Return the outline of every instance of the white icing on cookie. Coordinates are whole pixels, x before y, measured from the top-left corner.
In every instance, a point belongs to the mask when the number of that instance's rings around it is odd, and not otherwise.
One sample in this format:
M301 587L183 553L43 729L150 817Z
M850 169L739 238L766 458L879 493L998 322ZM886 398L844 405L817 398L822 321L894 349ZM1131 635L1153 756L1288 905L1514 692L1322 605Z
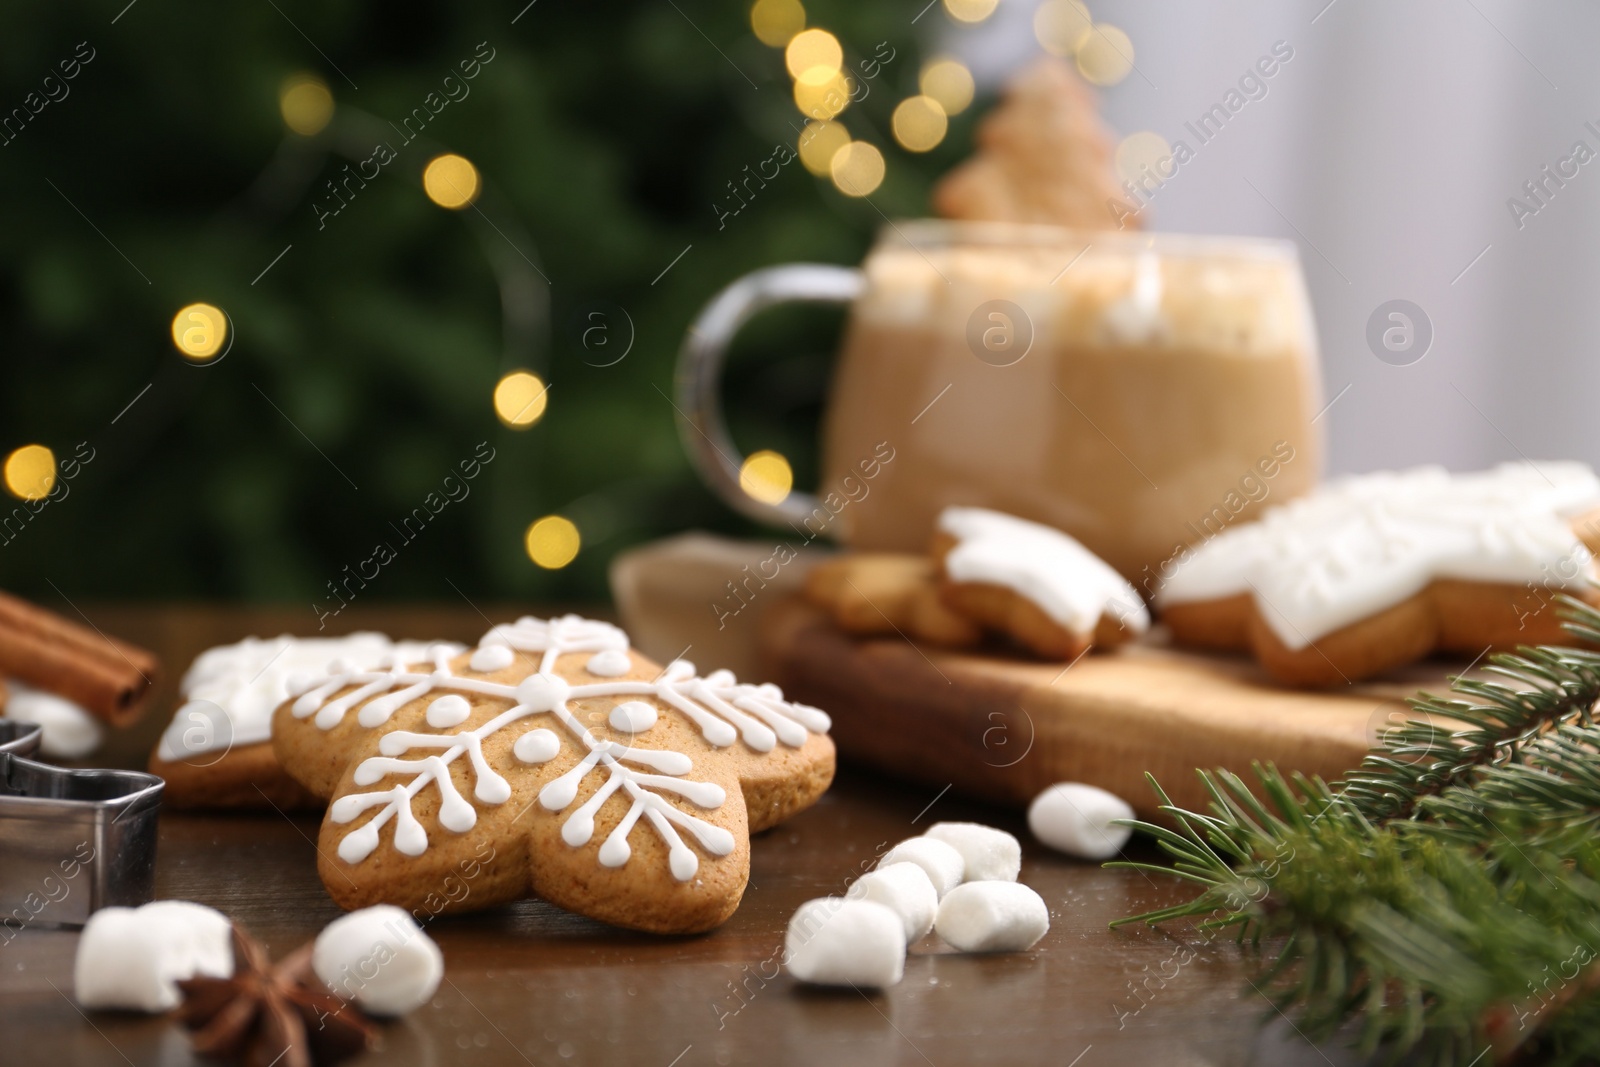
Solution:
M1266 625L1291 649L1302 649L1320 637L1401 603L1438 578L1517 584L1536 582L1555 588L1580 586L1594 574L1594 559L1571 529L1570 518L1600 504L1600 481L1586 464L1560 462L1509 463L1485 472L1453 475L1436 466L1356 476L1330 483L1306 497L1267 510L1258 523L1232 527L1190 551L1160 589L1156 601L1164 606L1251 593Z
M938 529L959 541L944 559L944 572L953 581L999 585L1028 599L1059 625L1077 634L1092 634L1102 615L1108 614L1132 632L1143 633L1149 626L1149 614L1134 588L1108 565L1073 538L1054 528L986 509L951 507L939 514Z
M472 670L483 673L490 673L509 667L515 658L513 650L506 645L498 644L485 644L476 649L470 659L469 664Z
M554 758L560 752L560 739L554 732L546 728L535 728L522 736L513 744L513 753L521 761L532 764L544 763Z
M251 637L234 644L212 648L198 656L179 684L184 701L158 744L157 753L162 760L174 761L239 745L259 743L270 739L272 715L278 705L324 676L338 662L343 670L372 668L398 661L405 664L431 661L435 648L446 658L460 653L462 646L448 643L395 642L380 633L364 632L336 638L295 638L286 635L271 639Z
M593 676L610 678L624 676L631 668L631 660L625 651L612 649L597 653L586 662L585 670Z
M621 732L638 733L650 729L658 720L658 715L654 707L641 701L628 701L617 705L610 712L608 720L613 728Z
M382 827L392 820L394 848L414 857L426 851L429 835L412 810L412 799L431 783L440 793L438 821L447 830L463 834L477 823L477 810L455 785L450 765L464 755L470 763L474 801L488 805L504 803L512 794L510 782L485 759L483 741L502 729L535 715L550 715L587 753L572 768L542 786L537 799L546 810L561 811L573 804L587 775L603 771L608 777L562 824L562 839L576 848L592 839L597 811L615 793L630 805L597 853L602 866L621 866L629 857L628 834L642 818L667 845L669 870L681 882L693 878L700 860L678 831L683 829L711 856L729 855L736 844L731 833L666 801L662 793L677 794L700 808L715 809L727 800L718 784L683 779L694 767L688 755L673 750L640 748L595 737L570 709L569 702L598 697L652 699L619 699L611 712L614 727L619 716L635 733L655 723L659 707L675 710L695 725L710 744L723 748L740 739L757 754L771 751L778 744L800 748L811 732L825 733L832 725L825 712L785 700L777 686L741 684L726 670L699 679L686 661L673 661L653 681L621 680L576 685L554 671L560 656L576 653L627 653L627 636L615 626L570 615L548 621L525 618L510 626L497 626L480 644L539 654L537 669L515 685L453 674L448 659L436 659L429 674L385 668L332 674L297 699L291 713L330 730L358 705L357 721L369 727L385 723L401 706L436 690L449 691L430 705L429 723L434 726L432 710L458 694L497 698L511 705L474 729L452 733L390 732L379 738L379 755L361 761L352 775L355 785L371 787L390 775L402 780L390 788L342 795L328 809L333 822L348 823L375 807L378 813L339 842L338 856L347 863L360 863L378 847ZM522 734L511 747L514 757L522 764L543 764L559 754L562 736L542 726ZM430 753L419 758L399 758L420 749Z
M426 713L426 720L431 727L444 728L458 725L466 720L470 715L470 704L466 699L458 694L448 694L432 701Z

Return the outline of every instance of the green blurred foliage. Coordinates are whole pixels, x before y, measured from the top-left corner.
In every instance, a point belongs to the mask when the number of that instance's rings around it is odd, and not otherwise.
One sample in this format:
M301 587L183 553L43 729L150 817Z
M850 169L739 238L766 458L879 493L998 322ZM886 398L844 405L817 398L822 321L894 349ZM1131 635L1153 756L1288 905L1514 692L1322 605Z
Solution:
M386 540L398 553L359 598L478 598L602 599L608 559L632 543L692 527L756 534L699 486L680 447L670 396L677 345L694 313L722 286L753 268L793 260L857 263L884 217L924 214L929 186L970 144L970 110L936 152L917 157L895 148L887 128L893 105L911 93L939 12L912 26L916 6L811 0L809 21L838 33L853 64L885 40L897 55L842 117L853 134L883 148L889 175L870 203L847 199L793 161L741 213L718 224L727 186L800 129L781 55L749 32L746 3L568 2L514 0L446 4L137 2L35 3L0 13L0 111L17 107L85 41L95 58L0 150L1 451L40 441L64 458L85 440L95 456L52 502L0 543L0 584L42 599L188 598L313 601ZM743 449L775 448L793 458L801 486L815 477L815 435L839 319L812 312L775 312L756 321L740 341L726 386L734 433ZM368 155L361 124L399 121L482 43L495 52L462 100L445 107L418 142L389 139L400 155L320 230L313 204L345 164ZM548 318L531 347L507 342L492 259L537 263L550 280ZM421 194L420 170L438 147L466 154L486 177L485 216L440 210ZM237 342L215 366L187 366L169 341L173 312L196 299L227 309ZM288 134L277 110L280 84L299 70L324 78L340 106L334 125L314 139ZM529 365L552 384L548 414L531 432L509 432L494 419L489 396L500 374ZM525 526L552 511L574 518L586 539L578 561L558 573L536 569L522 550ZM393 529L485 441L496 454L469 490L407 544ZM636 336L628 356L611 367L580 343L589 309L623 308Z

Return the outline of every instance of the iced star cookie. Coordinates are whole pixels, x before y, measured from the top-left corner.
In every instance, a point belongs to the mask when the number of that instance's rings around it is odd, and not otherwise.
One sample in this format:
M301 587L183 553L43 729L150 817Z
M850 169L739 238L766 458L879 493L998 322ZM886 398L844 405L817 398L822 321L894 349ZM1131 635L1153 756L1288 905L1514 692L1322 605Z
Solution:
M393 641L380 633L364 632L333 638L247 638L237 643L213 648L198 656L179 684L182 702L150 758L149 770L167 780L164 801L175 808L302 808L320 804L281 769L270 742L273 710L308 678L325 674L331 666L366 668L428 661L429 642ZM441 643L447 656L463 651L460 644Z
M1108 565L1072 537L1054 528L986 509L953 507L945 509L938 518L932 553L941 562L943 602L963 616L1007 636L1043 658L1071 660L1093 646L1110 647L1130 640L1149 629L1149 614L1135 589Z
M775 686L740 684L725 670L701 678L681 659L661 668L630 649L625 633L606 623L570 616L495 626L471 652L452 657L435 650L430 664L402 669L337 669L305 686L274 713L273 745L284 768L311 793L330 800L318 840L319 877L334 900L347 909L388 902L427 915L480 909L533 894L576 913L625 927L661 933L693 933L716 927L736 910L749 876L749 836L807 807L828 787L834 772L834 750L824 712L786 700Z
M1600 503L1600 480L1582 463L1511 463L1480 473L1454 474L1432 467L1351 477L1265 513L1258 523L1232 527L1178 557L1155 598L1176 643L1212 649L1251 651L1274 678L1294 685L1329 686L1354 682L1415 660L1437 650L1475 657L1486 650L1528 645L1577 643L1562 627L1554 596L1562 592L1600 605L1592 547L1600 524L1588 517Z

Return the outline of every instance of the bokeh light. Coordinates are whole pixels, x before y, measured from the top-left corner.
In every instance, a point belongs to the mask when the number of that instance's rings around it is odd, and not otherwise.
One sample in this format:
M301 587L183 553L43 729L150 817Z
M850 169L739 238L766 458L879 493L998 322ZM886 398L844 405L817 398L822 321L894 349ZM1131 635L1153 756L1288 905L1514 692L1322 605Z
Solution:
M1043 48L1055 56L1074 56L1093 28L1093 20L1086 6L1079 0L1047 0L1034 12L1033 27L1036 38Z
M750 11L750 22L755 35L765 44L772 47L783 47L805 27L806 14L800 0L756 0Z
M769 450L761 450L747 457L741 466L739 478L741 489L754 500L767 504L781 503L790 494L793 484L793 471L788 461L782 454Z
M943 0L945 9L951 17L961 22L972 23L980 22L989 17L997 7L998 0Z
M840 72L843 61L842 48L834 35L823 29L809 29L797 34L788 42L785 52L785 62L790 75L797 80L816 82L824 80L831 74Z
M56 463L53 451L44 445L30 444L18 448L11 452L5 460L3 474L6 487L11 494L21 499L31 501L43 499L50 493L56 481Z
M902 101L893 112L892 126L895 139L903 148L913 152L925 152L937 146L945 137L948 127L948 120L944 110L935 98L919 94Z
M838 150L830 160L830 172L833 182L840 192L853 197L866 197L877 189L885 176L885 163L881 152L872 144L860 141L853 141Z
M179 352L188 359L200 361L209 359L221 350L227 338L228 325L226 316L218 307L204 303L193 303L182 308L175 314L171 326L172 339Z
M947 115L955 115L965 110L972 102L975 88L973 76L968 68L958 60L946 57L932 59L922 67L919 78L919 87L922 93L937 101Z
M332 118L335 106L332 94L326 83L314 75L307 73L298 73L285 80L279 94L280 111L285 124L295 133L304 136L312 136L322 131Z
M1123 30L1110 24L1097 23L1079 45L1076 52L1076 65L1085 79L1098 86L1111 86L1121 81L1134 66L1134 50L1131 40Z
M476 199L481 184L477 168L467 159L459 155L447 153L436 157L427 164L423 176L423 184L426 195L439 206L454 210L468 206Z
M528 556L539 567L551 570L560 569L570 564L577 555L581 546L581 537L577 527L570 519L557 515L550 515L537 520L528 527L525 537L525 545Z
M1152 131L1140 131L1131 134L1120 142L1115 153L1115 166L1120 179L1137 184L1142 180L1147 180L1147 172L1161 182L1173 175L1170 161L1164 169L1160 162L1171 157L1171 147L1164 137Z
M493 402L496 414L503 424L514 429L526 429L538 422L546 410L548 388L539 376L525 369L506 373L498 382L493 393Z
M797 79L794 86L794 97L796 105L803 114L814 120L825 120L834 118L843 111L850 101L848 82L840 72L833 71L820 81L813 81L808 78Z
M849 133L841 123L810 120L802 131L798 140L798 154L803 165L813 176L826 177L830 175L830 164L834 154L851 141Z

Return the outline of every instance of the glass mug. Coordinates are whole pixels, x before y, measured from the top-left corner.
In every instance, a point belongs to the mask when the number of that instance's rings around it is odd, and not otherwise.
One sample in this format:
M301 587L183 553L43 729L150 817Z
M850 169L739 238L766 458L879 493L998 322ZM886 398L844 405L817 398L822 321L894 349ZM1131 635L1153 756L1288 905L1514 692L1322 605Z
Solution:
M1051 227L926 220L889 224L859 270L799 263L754 271L715 296L691 327L680 355L677 386L684 442L703 479L735 509L759 521L792 528L808 541L825 534L864 550L924 551L939 511L950 504L989 507L1064 529L1148 592L1168 562L1182 550L1317 484L1323 445L1314 421L1321 404L1316 335L1295 247L1280 241L1064 230ZM823 426L820 493L794 492L777 504L761 503L740 489L740 460L720 411L719 380L727 346L741 325L764 307L794 301L851 304Z

